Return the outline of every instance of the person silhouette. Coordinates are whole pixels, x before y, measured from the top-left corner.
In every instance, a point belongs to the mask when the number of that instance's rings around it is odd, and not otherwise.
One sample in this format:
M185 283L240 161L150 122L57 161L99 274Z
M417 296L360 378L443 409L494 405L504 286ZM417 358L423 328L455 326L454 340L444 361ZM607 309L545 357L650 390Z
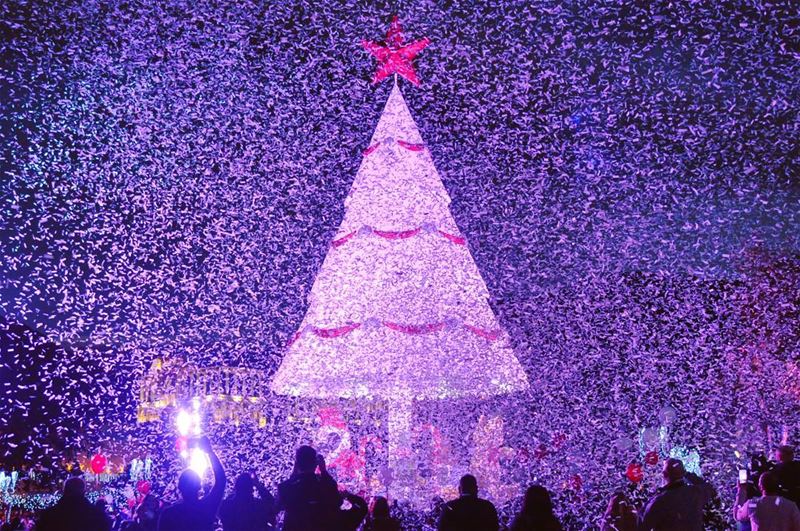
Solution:
M361 525L368 512L368 507L365 499L355 494L345 491L341 493L342 501L348 503L349 507L340 506L337 517L337 522L335 528L338 531L357 531Z
M800 504L800 461L794 460L794 450L792 446L786 445L782 445L776 451L777 462L774 468L780 487L780 492L783 497L794 502L796 504Z
M745 485L740 484L736 504L734 508L734 517L739 522L749 522L753 531L773 530L800 531L800 511L795 503L780 495L779 475L772 471L762 473L759 479L759 486L762 496L747 501Z
M534 530L549 531L561 531L562 527L554 513L553 506L550 494L544 486L536 485L531 485L526 492L522 508L519 514L516 515L511 526L511 531L530 531Z
M136 508L134 514L135 519L142 531L157 531L159 517L161 505L159 499L152 494L147 494Z
M110 531L112 522L101 509L90 503L85 496L85 484L82 478L76 477L71 477L64 482L62 497L54 506L44 511L37 522L35 527L36 531Z
M158 531L214 531L217 513L224 494L226 483L226 477L221 462L213 450L208 437L202 437L193 441L199 449L206 453L210 460L214 477L214 482L213 486L204 497L200 498L201 478L194 470L187 469L182 472L178 481L178 487L181 497L181 501L165 509L159 518Z
M459 486L460 497L447 503L444 507L438 526L438 531L498 531L499 525L497 511L493 504L487 500L479 498L477 480L473 475L467 474L460 479Z
M273 497L254 473L242 473L237 478L234 484L234 494L223 501L219 511L223 526L223 531L264 531L274 529L275 521L275 501ZM258 492L259 496L257 499L253 494L254 487Z
M670 458L665 461L662 474L665 484L650 501L645 510L639 527L640 531L665 531L670 530L693 531L702 531L704 527L703 520L705 505L709 503L715 495L714 487L695 474L686 472L682 462L674 458Z
M373 500L371 512L364 528L365 531L400 531L400 525L399 521L390 515L390 509L388 501L384 496L376 496Z
M297 449L293 474L278 486L278 510L284 512L283 531L327 531L336 529L340 498L336 481L328 473L324 457L318 454L315 449L309 446L302 446ZM314 473L318 466L320 474Z
M638 526L638 513L623 492L617 492L612 497L603 516L601 531L636 531Z

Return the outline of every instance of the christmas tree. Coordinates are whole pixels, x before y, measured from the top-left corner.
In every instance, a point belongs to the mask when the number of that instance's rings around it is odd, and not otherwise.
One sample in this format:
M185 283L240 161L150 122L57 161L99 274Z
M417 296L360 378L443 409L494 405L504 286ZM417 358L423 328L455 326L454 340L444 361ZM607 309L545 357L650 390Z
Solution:
M270 386L278 394L321 399L379 400L388 403L389 458L394 467L401 447L408 443L413 400L443 400L467 397L487 397L526 389L529 383L488 303L489 292L449 210L450 200L398 86L396 80L345 203L345 215L309 295L308 310ZM421 41L404 47L396 19L389 33L386 47L365 42L365 47L382 62L376 82L394 72L417 82L409 61L428 41ZM414 46L414 53L403 53Z

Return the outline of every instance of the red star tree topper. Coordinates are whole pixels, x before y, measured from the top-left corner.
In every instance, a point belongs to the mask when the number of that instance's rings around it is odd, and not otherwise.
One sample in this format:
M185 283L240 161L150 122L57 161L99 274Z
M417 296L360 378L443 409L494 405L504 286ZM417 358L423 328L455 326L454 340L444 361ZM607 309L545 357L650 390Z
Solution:
M362 46L378 60L379 65L372 82L376 84L392 74L398 74L418 86L419 82L411 60L430 43L429 39L424 38L413 43L405 45L399 18L395 15L392 20L386 38L385 44L381 45L372 41L362 40Z

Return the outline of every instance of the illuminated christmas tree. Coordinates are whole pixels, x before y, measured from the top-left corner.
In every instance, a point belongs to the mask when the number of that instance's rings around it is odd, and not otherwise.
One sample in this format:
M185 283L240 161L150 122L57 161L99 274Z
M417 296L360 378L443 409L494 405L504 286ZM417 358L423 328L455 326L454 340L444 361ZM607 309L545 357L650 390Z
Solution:
M393 466L409 438L413 400L443 400L470 397L486 397L526 389L529 383L488 303L489 292L449 210L450 200L396 81L345 203L345 215L309 295L308 310L271 385L278 394L323 399L379 400L388 404L389 458ZM409 61L427 40L404 46L396 19L384 47L368 42L364 46L382 62L376 82L394 72L417 82Z

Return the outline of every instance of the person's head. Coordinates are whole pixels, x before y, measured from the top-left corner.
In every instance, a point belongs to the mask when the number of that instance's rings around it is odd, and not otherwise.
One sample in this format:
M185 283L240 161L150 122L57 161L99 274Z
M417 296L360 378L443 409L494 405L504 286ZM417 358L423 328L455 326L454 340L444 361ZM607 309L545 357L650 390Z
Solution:
M182 499L189 501L198 499L201 483L201 478L196 472L190 469L186 469L180 474L178 482L178 491L180 492Z
M253 492L254 484L252 476L248 473L241 473L236 479L234 485L234 491L237 496L243 497L252 496Z
M465 495L476 496L478 492L478 487L476 478L472 474L467 474L462 476L459 482L459 491L460 495Z
M762 473L759 479L759 488L764 496L774 496L779 494L779 482L778 477L773 471L768 471L763 473Z
M158 499L153 494L147 494L135 511L136 520L140 523L154 522L158 519L159 503Z
M794 458L794 448L788 445L783 445L778 447L776 451L776 455L778 462L782 463L786 463L791 462Z
M78 477L71 477L65 481L63 489L63 496L68 498L71 497L83 497L85 493L85 484L82 478Z
M160 507L160 503L158 498L154 494L150 493L145 496L141 501L141 505L150 508L155 508L156 510Z
M630 513L634 510L625 493L621 492L617 492L612 496L607 509L607 514L613 517L617 517L624 516Z
M551 498L549 493L545 487L538 485L531 485L526 491L522 509L523 513L529 516L541 516L553 514L553 507Z
M304 446L299 447L296 452L295 463L295 467L298 472L305 473L311 472L313 473L317 465L317 453L315 449L310 446Z
M371 514L373 519L388 519L390 515L389 505L388 500L382 496L378 496L373 499L372 508Z
M685 475L685 469L683 463L679 459L669 458L664 463L662 475L667 483L671 483L682 479Z

